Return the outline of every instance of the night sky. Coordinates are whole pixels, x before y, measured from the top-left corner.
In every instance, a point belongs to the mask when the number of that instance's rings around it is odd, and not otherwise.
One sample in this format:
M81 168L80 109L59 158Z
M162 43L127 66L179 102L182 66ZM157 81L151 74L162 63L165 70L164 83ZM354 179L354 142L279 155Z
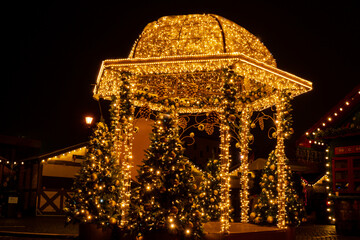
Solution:
M355 1L293 1L289 3L272 3L265 1L201 1L148 1L144 3L140 1L132 1L125 5L123 1L90 3L86 1L67 3L63 1L25 1L11 1L2 7L1 15L2 63L0 106L0 135L20 136L41 140L43 145L42 153L73 145L87 140L88 129L84 125L84 115L91 113L99 120L98 103L92 99L92 91L102 60L127 57L134 42L147 24L163 16L199 13L213 13L224 17L240 25L259 38L275 57L279 68L313 82L313 91L299 96L293 100L295 133L293 137L293 142L359 83L360 24L359 17L360 8L356 6Z

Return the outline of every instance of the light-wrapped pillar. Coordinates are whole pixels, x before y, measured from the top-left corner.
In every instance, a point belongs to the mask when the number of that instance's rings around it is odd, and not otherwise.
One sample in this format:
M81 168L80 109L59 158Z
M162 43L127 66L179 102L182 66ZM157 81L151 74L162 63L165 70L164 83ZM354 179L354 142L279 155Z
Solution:
M131 169L133 160L132 149L134 129L134 107L132 102L133 98L132 93L131 86L129 82L129 74L125 73L120 74L121 82L119 89L119 94L113 98L112 107L112 121L114 145L113 155L121 168L121 199L122 199L120 204L121 214L120 226L123 227L128 223L127 217L130 204L131 190Z
M121 212L121 220L120 225L125 226L128 221L127 217L128 211L130 205L131 191L131 169L133 161L132 159L133 157L132 153L133 133L134 125L133 120L134 122L134 117L129 115L127 124L124 129L123 134L123 139L124 154L123 158L121 162L121 166L123 178L123 191L121 206L122 211Z
M244 108L241 114L240 121L241 126L240 127L240 159L241 163L240 168L240 196L241 204L240 202L241 212L241 222L246 224L249 220L248 211L249 213L249 175L248 177L249 170L248 168L249 164L248 159L249 147L248 149L250 134L250 127L251 119L252 112L250 108Z
M278 201L277 226L280 228L286 228L286 195L285 190L286 187L285 182L286 178L285 165L285 149L284 142L285 138L284 119L284 113L286 109L285 106L285 97L279 96L278 102L276 105L276 126L277 130L276 133L277 139L277 143L275 152L277 159L277 173L278 183L277 188L278 194L277 203Z
M229 173L230 159L231 158L230 153L230 128L223 116L221 120L220 131L220 157L221 165L220 169L221 187L221 191L220 200L221 198L220 206L220 210L221 216L220 214L221 232L224 233L229 233L230 224L229 222L230 200L230 177Z

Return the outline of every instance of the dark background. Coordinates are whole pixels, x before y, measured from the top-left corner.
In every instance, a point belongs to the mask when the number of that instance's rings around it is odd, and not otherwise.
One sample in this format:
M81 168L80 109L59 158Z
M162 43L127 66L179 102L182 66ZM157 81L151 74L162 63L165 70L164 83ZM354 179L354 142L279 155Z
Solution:
M359 14L360 10L355 1L290 1L286 2L268 1L193 1L113 1L99 1L92 3L85 1L68 2L64 1L12 1L1 5L1 25L2 53L0 99L0 134L14 136L22 136L42 141L42 152L46 152L78 143L87 140L88 130L85 126L83 117L87 114L93 114L99 121L99 113L96 101L92 99L92 91L102 60L127 57L134 42L147 24L163 16L197 13L213 13L224 17L240 25L259 38L275 57L279 68L313 82L313 91L293 99L295 134L289 142L290 147L294 147L294 141L359 83Z

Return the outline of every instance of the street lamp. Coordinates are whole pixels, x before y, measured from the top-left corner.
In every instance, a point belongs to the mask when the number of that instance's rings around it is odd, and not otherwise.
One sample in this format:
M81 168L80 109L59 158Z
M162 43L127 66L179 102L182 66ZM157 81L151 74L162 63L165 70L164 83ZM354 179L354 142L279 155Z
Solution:
M89 116L86 116L85 118L85 122L88 127L90 127L93 121L93 117Z

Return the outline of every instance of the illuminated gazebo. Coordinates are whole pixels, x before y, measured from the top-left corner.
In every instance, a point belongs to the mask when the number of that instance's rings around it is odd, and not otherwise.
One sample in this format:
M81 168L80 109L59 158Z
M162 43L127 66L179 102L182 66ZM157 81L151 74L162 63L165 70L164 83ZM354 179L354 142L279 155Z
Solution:
M241 188L241 222L248 222L249 201L248 196L248 147L250 135L251 114L276 106L276 131L277 145L279 193L278 200L278 226L282 229L285 225L285 190L284 171L285 165L284 140L287 133L283 121L283 115L286 114L285 103L286 96L294 97L311 90L312 86L310 82L277 68L275 60L270 52L256 37L240 26L220 16L211 14L194 14L192 15L166 16L148 24L134 44L128 58L106 60L102 62L94 92L94 98L115 99L115 104L118 108L117 115L119 120L113 120L117 130L116 150L125 174L124 189L123 215L122 224L126 224L126 213L130 199L130 170L132 163L132 143L134 127L134 107L163 112L173 111L178 115L188 115L205 114L218 117L218 124L220 128L221 192L221 202L220 207L222 232L229 232L229 210L230 206L229 191L230 185L229 166L231 159L229 151L232 133L236 133L241 159L240 174Z

